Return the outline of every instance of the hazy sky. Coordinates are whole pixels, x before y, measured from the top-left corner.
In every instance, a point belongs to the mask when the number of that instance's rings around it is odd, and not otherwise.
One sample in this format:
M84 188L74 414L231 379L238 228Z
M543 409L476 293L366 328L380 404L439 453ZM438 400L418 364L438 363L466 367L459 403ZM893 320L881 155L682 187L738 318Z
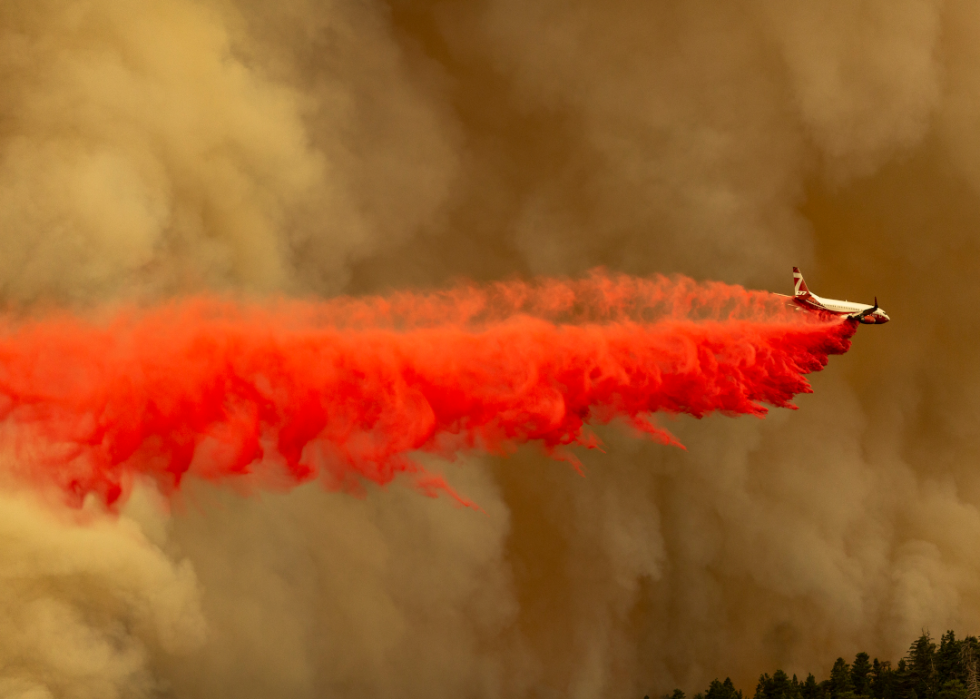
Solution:
M148 302L208 290L247 296L360 294L534 275L579 275L597 266L638 275L677 273L788 293L795 264L820 295L881 303L894 322L860 329L850 354L834 358L795 412L774 410L770 417L673 421L686 453L604 428L605 452L582 453L586 478L528 448L504 459L477 456L429 466L481 504L485 516L395 485L357 498L312 487L251 497L194 483L171 509L151 487L140 486L121 517L54 510L11 488L0 494L0 695L15 697L612 697L700 690L719 675L750 691L762 671L819 672L860 650L895 661L920 631L980 633L980 361L980 13L970 0L824 0L820 2L416 0L4 0L0 13L0 298L20 314L61 305L77 312L135 300Z

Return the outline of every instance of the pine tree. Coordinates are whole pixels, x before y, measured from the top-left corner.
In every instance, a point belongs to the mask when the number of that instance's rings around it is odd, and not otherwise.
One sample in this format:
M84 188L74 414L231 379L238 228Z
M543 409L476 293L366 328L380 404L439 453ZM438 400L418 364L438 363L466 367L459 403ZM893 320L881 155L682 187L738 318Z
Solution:
M777 670L771 678L767 673L761 676L755 692L754 699L801 699L800 689L800 685L794 674L792 681L783 670Z
M939 685L935 662L937 648L927 633L923 633L910 647L908 655L908 672L910 692L914 691L917 699L934 699L938 693Z
M843 658L838 658L835 662L830 674L829 685L830 695L832 699L851 699L854 695L854 686L852 682L851 669L849 665L845 662Z
M964 671L965 683L968 699L980 699L980 679L978 679L978 661L980 661L980 641L975 637L967 637L961 643L960 649L962 666Z
M825 692L823 690L818 684L813 674L811 672L800 688L801 699L824 699Z
M851 668L851 679L854 693L858 695L867 696L871 696L871 677L872 665L870 661L870 656L864 652L859 652Z
M871 688L871 694L874 699L895 699L896 695L894 689L895 678L894 673L891 668L890 662L886 661L880 661L876 658L873 662L870 682Z
M942 636L938 652L935 657L936 682L938 687L937 699L967 699L967 673L964 663L963 642L956 640L954 632L950 630Z
M717 679L713 680L704 695L704 699L743 699L743 693L735 688L730 678L727 676L723 683Z
M954 631L950 630L941 637L940 645L935 657L935 666L940 686L946 682L953 680L958 680L962 682L966 679L961 652L962 642L956 640Z

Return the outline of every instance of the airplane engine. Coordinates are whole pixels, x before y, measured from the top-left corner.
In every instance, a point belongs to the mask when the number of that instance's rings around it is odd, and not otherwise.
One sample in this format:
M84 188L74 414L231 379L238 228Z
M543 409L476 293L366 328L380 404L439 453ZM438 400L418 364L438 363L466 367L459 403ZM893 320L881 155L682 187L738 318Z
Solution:
M868 315L860 318L860 322L867 324L876 324L878 318L874 315Z

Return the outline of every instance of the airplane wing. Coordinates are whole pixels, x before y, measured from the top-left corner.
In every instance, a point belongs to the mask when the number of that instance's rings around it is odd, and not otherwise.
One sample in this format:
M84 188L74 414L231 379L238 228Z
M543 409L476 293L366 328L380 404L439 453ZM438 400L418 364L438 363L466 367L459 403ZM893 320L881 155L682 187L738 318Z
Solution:
M877 298L875 296L875 301L874 306L870 307L859 312L848 316L849 319L855 320L859 320L865 317L874 313L878 308Z

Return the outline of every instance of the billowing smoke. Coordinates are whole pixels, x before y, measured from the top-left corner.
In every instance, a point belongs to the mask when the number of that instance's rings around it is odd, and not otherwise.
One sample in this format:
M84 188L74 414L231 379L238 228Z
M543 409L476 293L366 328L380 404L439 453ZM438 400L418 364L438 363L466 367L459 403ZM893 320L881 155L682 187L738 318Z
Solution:
M0 692L10 697L95 696L149 696L158 690L161 680L148 670L148 659L156 654L185 655L202 645L207 627L201 611L200 590L190 561L175 562L159 548L167 526L158 502L150 502L144 492L131 503L132 516L117 519L90 512L54 512L28 497L9 494L3 497L0 520L2 536L3 593L0 614L5 631L0 647L5 662Z
M980 631L978 366L976 354L980 209L980 35L975 4L964 0L867 0L796 4L616 0L604 3L254 0L8 0L0 9L0 288L6 308L5 348L54 333L20 361L61 374L59 381L32 384L56 403L22 403L3 426L5 473L51 457L50 441L18 442L23 430L74 425L76 441L93 434L94 421L72 423L68 389L98 375L76 373L80 355L113 374L132 414L194 380L175 368L152 393L117 359L151 358L194 335L186 295L220 293L236 299L235 323L274 307L267 294L328 298L449 287L461 276L481 282L539 275L577 278L596 266L645 278L660 272L783 291L795 263L818 294L881 302L895 322L862 331L850 353L813 379L815 394L763 420L665 419L686 452L598 424L603 450L576 450L585 478L531 446L489 457L468 449L450 465L436 452L407 455L485 513L367 481L359 498L310 485L247 497L190 477L170 510L153 480L133 472L130 500L113 516L93 501L67 513L12 480L0 504L0 554L11 577L2 594L4 691L13 696L644 696L680 685L691 692L728 673L743 689L775 666L805 674L859 649L894 660L920 629ZM391 321L351 304L329 318L281 319L286 334L334 325ZM132 309L166 309L175 322L141 346L132 334L152 313ZM608 318L543 318L545 328L615 323ZM227 339L228 317L208 341ZM430 306L437 322L453 305Z

